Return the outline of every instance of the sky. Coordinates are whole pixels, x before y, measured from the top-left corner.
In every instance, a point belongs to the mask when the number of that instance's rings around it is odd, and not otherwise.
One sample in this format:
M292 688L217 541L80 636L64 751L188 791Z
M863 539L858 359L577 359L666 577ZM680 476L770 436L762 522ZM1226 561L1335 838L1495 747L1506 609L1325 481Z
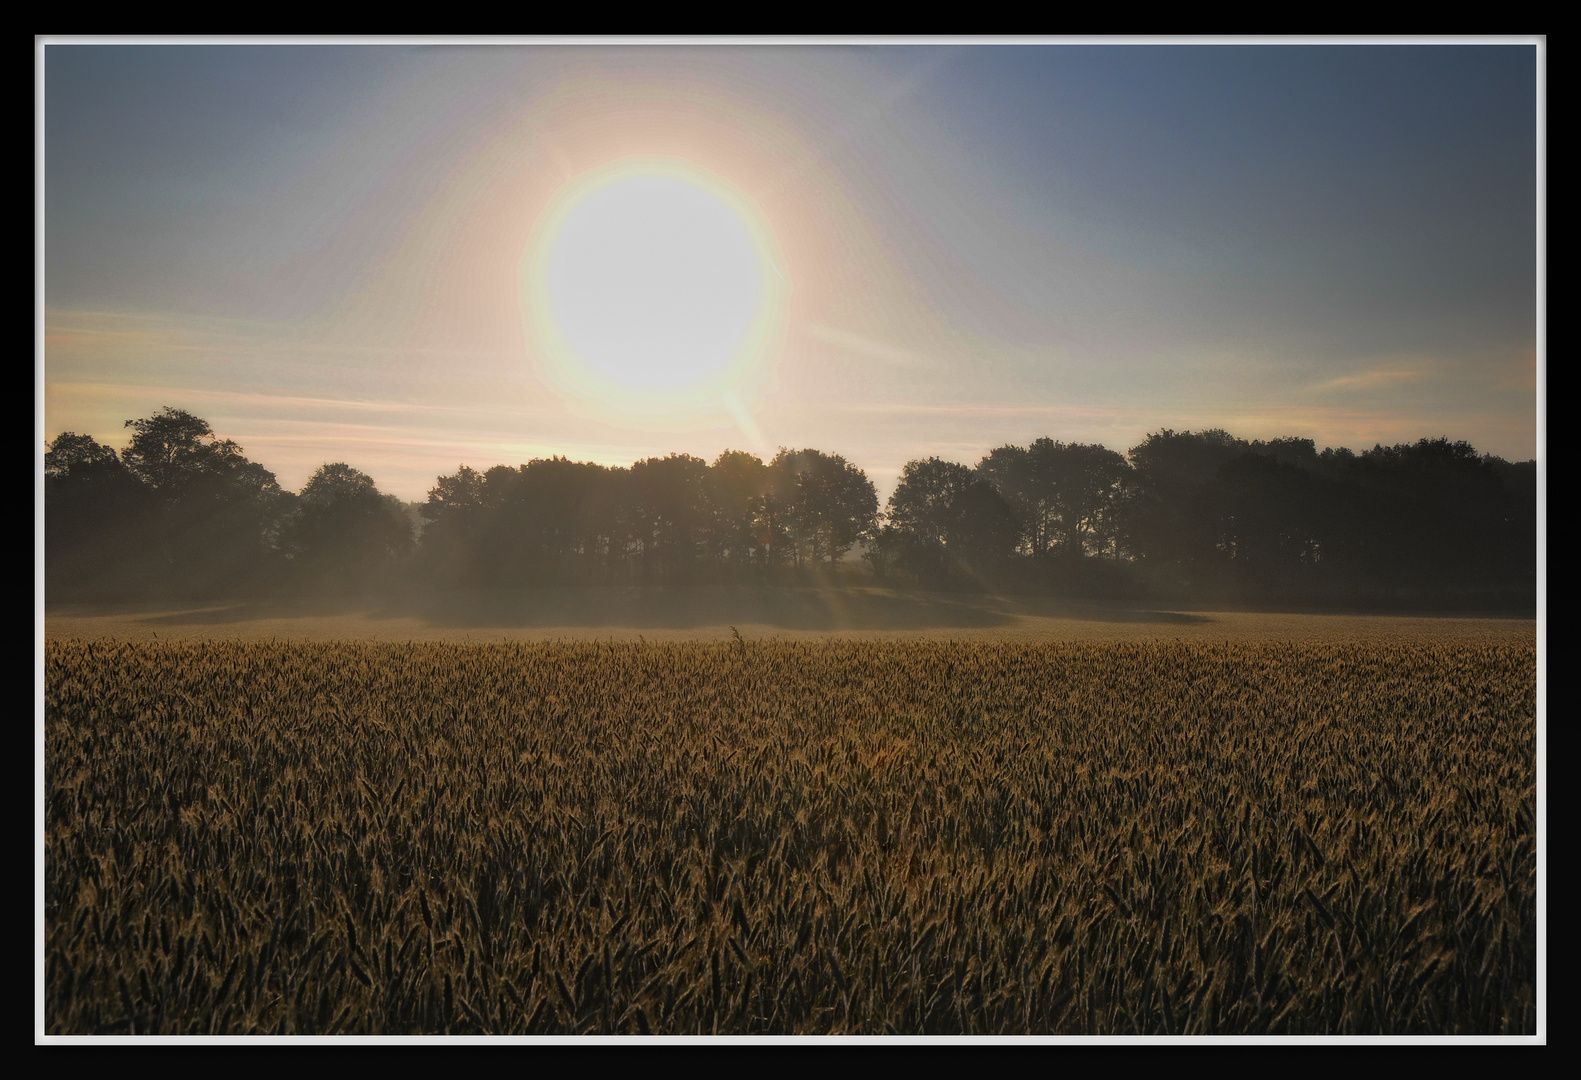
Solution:
M1537 456L1539 340L1538 57L1535 44L711 44L159 45L60 43L42 47L43 441L70 429L124 447L125 421L170 406L196 412L295 490L324 462L347 461L402 498L423 499L439 474L558 455L622 466L651 455L814 447L860 464L887 496L906 460L934 455L971 464L994 447L1044 436L1126 450L1157 429L1223 428L1243 438L1297 436L1355 449L1445 435L1513 460Z

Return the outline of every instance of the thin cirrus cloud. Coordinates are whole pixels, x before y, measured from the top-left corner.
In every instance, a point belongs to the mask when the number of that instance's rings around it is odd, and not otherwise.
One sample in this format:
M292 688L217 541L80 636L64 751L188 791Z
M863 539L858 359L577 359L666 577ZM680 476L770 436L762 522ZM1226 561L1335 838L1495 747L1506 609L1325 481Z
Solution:
M911 367L925 362L911 351L872 338L831 327L814 324L806 328L806 335L814 341L829 345L851 356L903 367Z
M1327 380L1314 386L1313 390L1366 390L1396 386L1403 383L1413 382L1428 377L1430 373L1422 370L1380 370L1342 376Z

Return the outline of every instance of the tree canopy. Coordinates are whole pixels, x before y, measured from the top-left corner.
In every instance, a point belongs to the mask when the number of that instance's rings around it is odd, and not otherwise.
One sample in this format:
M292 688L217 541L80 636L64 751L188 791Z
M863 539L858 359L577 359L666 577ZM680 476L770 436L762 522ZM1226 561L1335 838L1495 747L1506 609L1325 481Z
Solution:
M554 457L439 475L420 507L379 491L375 479L345 462L324 463L297 493L283 491L271 472L192 413L169 408L126 423L132 435L121 450L68 430L49 443L44 458L47 593L54 596L228 595L262 590L339 591L402 587L491 588L558 584L676 584L731 580L850 580L863 560L891 585L1058 589L1138 596L1351 603L1527 604L1535 597L1536 463L1505 461L1443 437L1356 452L1294 437L1250 442L1221 430L1153 432L1126 453L1047 438L994 448L973 466L933 456L907 462L882 512L873 481L842 455L812 448L782 448L768 461L743 450L725 450L712 463L684 454L652 457L621 467Z

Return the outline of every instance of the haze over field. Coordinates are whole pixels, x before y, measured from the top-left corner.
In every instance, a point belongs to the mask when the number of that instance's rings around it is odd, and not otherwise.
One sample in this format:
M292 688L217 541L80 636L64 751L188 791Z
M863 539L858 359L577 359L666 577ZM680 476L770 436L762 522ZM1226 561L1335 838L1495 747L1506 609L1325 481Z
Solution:
M822 640L859 638L902 642L922 639L967 642L1085 641L1120 642L1143 640L1317 643L1352 642L1452 642L1532 647L1537 629L1532 619L1400 614L1354 614L1199 610L1157 605L863 589L686 589L661 590L560 590L388 598L373 603L357 598L194 604L146 603L57 605L50 613L45 634L49 641L121 640L132 641L440 641L457 642Z
M125 421L171 405L202 416L295 491L326 461L347 461L402 499L423 500L438 474L557 455L621 466L650 455L818 446L861 466L886 498L907 460L934 455L970 464L995 447L1045 436L1125 450L1156 429L1223 427L1246 439L1295 436L1354 449L1445 435L1515 462L1537 456L1537 59L1534 45L1189 46L161 46L43 45L44 438L72 430L121 447ZM627 277L597 271L618 258Z

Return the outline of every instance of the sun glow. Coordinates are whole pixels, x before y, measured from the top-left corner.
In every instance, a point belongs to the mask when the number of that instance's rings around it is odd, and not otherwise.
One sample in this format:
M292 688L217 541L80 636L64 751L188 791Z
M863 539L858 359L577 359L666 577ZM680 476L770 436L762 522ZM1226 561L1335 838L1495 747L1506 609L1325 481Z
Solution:
M524 274L529 331L545 375L564 392L599 409L663 424L699 419L708 414L734 415L764 374L780 332L785 282L773 256L772 233L750 202L721 181L690 165L646 160L601 170L569 183L540 218Z

